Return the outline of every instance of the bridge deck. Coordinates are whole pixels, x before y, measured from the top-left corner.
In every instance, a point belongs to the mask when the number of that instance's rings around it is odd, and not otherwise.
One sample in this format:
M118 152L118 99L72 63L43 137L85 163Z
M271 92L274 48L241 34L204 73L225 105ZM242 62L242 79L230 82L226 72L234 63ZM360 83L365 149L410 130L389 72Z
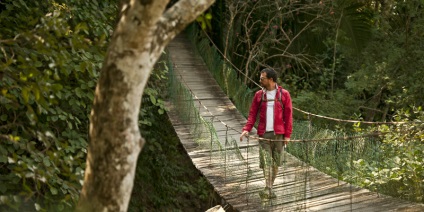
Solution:
M195 166L200 170L226 202L231 205L234 210L241 211L424 211L424 206L395 198L380 195L365 189L358 188L324 174L287 153L283 153L286 161L280 171L273 188L278 197L270 201L262 201L257 193L265 186L262 173L259 167L257 141L243 142L238 144L243 158L247 159L247 163L237 162L231 154L220 155L204 149L199 148L199 144L195 142L187 126L179 122L178 112L170 106L169 116L180 139ZM201 115L207 119L213 117L213 124L217 132L220 142L225 145L226 138L231 137L238 141L240 133L234 130L229 130L222 122L235 129L241 130L246 120L238 111L218 85L207 69L202 59L195 52L193 45L184 35L180 35L169 44L168 49L177 76L193 93L198 99L193 102L199 108ZM200 100L203 105L199 105Z

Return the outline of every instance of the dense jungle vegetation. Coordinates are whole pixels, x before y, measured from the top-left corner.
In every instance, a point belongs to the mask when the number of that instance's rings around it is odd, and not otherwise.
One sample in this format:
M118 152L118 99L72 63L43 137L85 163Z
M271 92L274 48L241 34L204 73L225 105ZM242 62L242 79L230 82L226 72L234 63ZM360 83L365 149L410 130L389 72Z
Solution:
M216 45L220 56L227 61L224 67L216 67L224 72L230 66L245 84L254 91L260 88L252 82L258 82L260 69L269 66L275 68L280 74L279 83L291 92L294 106L309 112L334 118L366 121L397 122L397 124L364 125L360 123L348 126L343 122L320 123L322 128L335 130L333 134L350 132L355 133L380 133L384 134L378 143L378 157L373 156L356 160L351 164L342 165L355 169L356 173L340 178L373 190L419 202L424 201L424 146L423 125L424 115L422 108L424 99L422 79L424 75L423 66L423 50L424 17L423 10L424 2L419 0L403 1L392 0L378 1L361 0L313 1L275 1L258 0L254 1L219 1L210 9L210 13L200 18L201 26L209 34L199 33L197 39L212 40L210 46ZM227 84L225 74L221 74L221 85L227 92L233 90L233 84ZM233 100L240 110L245 102ZM197 49L201 52L209 46L203 44ZM294 117L299 120L309 118L304 115ZM212 17L208 25L208 17Z
M295 106L313 113L338 118L373 121L405 121L409 123L401 127L384 125L370 129L357 125L355 131L378 130L387 133L382 141L385 145L384 170L375 170L375 161L358 161L362 174L371 179L384 172L378 184L400 188L395 195L419 202L424 202L424 147L423 112L424 40L424 2L420 0L318 0L278 1L262 0L246 1L220 0L197 20L229 60L248 77L258 82L258 73L264 65L274 67L281 75L281 84L291 92ZM118 0L95 1L61 0L33 1L5 0L0 3L0 210L14 211L29 210L67 211L72 209L78 200L84 173L90 113L94 90L118 13ZM185 155L167 119L165 104L167 67L158 64L150 79L144 95L140 121L147 143L140 156L136 180L129 211L161 209L203 210L214 205L215 195L206 180L199 175ZM239 78L252 88L256 87L241 73ZM363 181L361 185L373 187L369 182ZM182 199L198 200L185 203Z

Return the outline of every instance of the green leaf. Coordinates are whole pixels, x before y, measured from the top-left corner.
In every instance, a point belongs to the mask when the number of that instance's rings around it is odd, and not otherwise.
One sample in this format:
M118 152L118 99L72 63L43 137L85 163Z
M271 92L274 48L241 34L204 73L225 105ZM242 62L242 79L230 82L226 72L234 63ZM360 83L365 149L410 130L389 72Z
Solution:
M27 87L23 87L22 90L22 96L24 100L25 103L28 103L29 99L29 89Z
M34 94L35 98L35 100L39 100L40 98L40 89L39 91L38 87L34 87L34 89L32 90Z
M34 64L35 68L36 66L37 68L42 66L43 65L40 61L36 61Z
M205 16L205 17L207 20L211 20L212 18L212 14L211 13L207 13Z
M154 104L155 106L156 102L156 98L154 96L150 95L150 99L153 105Z
M89 87L93 87L97 84L93 81L88 81L88 83L87 83Z
M6 115L8 114L4 114L0 116L0 120L2 121L6 121L8 116Z
M53 195L57 195L58 194L58 190L56 188L52 187L50 187L50 191Z
M60 203L58 206L58 210L61 211L62 211L66 208L65 207L64 205Z
M88 92L90 93L87 93L87 97L92 101L94 98L94 96L92 92Z
M87 24L83 22L78 24L77 25L75 28L75 33L78 33L80 31L88 30Z
M50 161L48 157L45 157L43 160L43 164L48 167L51 165Z
M75 89L76 95L80 98L81 98L83 94L83 90L82 92L81 87L80 89L79 87Z
M7 161L7 156L3 155L0 155L0 163L6 163Z
M58 73L56 71L53 76L53 77L56 81L60 80L60 77Z
M51 86L53 90L58 91L62 90L63 89L63 85L59 84L54 84Z

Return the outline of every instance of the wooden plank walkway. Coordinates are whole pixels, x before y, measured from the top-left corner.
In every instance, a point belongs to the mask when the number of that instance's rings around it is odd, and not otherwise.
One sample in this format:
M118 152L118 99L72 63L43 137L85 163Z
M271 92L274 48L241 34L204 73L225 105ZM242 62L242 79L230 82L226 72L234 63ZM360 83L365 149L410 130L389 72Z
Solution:
M226 151L207 150L208 143L201 145L191 133L187 125L180 123L178 116L178 112L170 105L169 117L182 144L196 167L200 170L226 202L236 211L424 211L423 205L381 195L339 181L298 160L287 153L283 153L286 161L279 173L273 188L278 198L268 201L262 201L257 193L264 188L265 183L259 165L257 141L239 142L239 137L242 126L246 123L246 119L242 116L221 89L208 71L200 56L196 54L194 48L185 35L180 35L171 42L168 47L177 77L189 88L195 97L194 103L199 109L202 116L206 119L211 119L219 140ZM226 138L235 139L241 151L237 153L233 150L234 144L229 145ZM228 126L237 130L228 129ZM245 160L239 160L241 156Z

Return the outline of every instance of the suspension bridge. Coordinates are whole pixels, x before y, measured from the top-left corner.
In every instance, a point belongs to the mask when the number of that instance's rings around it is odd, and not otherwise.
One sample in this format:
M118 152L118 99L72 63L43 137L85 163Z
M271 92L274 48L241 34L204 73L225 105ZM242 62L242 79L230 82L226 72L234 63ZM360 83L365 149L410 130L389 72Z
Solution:
M222 205L226 210L233 211L424 211L424 205L384 195L376 189L372 191L353 185L358 179L352 177L357 161L366 156L378 160L379 154L377 154L378 141L375 136L350 136L321 129L315 129L311 119L294 122L292 139L284 153L284 163L279 172L273 188L278 198L267 200L261 199L258 194L265 186L262 170L259 167L258 143L253 130L249 139L240 142L239 137L246 118L240 111L249 107L254 92L239 85L236 77L226 73L226 67L214 62L204 63L211 58L202 59L187 35L181 34L168 45L167 51L169 74L169 117L182 144L198 170L205 176L222 198ZM222 73L214 74L209 71L214 66L224 67ZM244 106L234 107L232 101L244 102ZM223 74L228 77L219 79ZM212 45L206 41L203 45ZM304 117L310 114L299 114ZM227 87L225 92L221 87Z

